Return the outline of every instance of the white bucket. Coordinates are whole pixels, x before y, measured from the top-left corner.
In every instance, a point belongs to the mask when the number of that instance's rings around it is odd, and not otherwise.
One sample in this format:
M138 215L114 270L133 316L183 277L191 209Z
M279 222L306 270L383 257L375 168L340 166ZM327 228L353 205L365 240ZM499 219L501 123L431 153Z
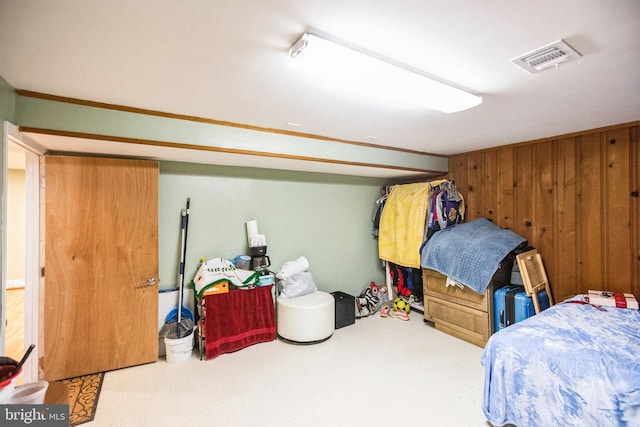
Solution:
M175 364L182 363L190 359L192 354L194 334L191 330L187 336L180 338L169 338L168 336L164 338L166 353L166 358L168 363Z
M46 381L37 381L37 382L25 384L14 389L7 403L12 404L43 404L49 383Z

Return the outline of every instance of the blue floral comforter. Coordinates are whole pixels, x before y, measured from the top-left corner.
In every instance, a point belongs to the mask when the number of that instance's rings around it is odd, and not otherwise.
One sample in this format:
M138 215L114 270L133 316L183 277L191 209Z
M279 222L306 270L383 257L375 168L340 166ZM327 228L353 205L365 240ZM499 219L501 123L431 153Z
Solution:
M636 310L599 307L581 303L583 296L578 296L500 331L492 336L485 347L481 361L485 369L483 411L489 422L496 426L514 423L517 427L570 426L640 426L640 312Z

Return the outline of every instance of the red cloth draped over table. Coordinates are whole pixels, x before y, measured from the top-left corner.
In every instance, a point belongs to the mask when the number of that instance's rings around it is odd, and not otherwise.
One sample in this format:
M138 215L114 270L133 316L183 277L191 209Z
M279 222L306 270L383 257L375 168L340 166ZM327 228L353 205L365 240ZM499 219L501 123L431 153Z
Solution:
M213 358L225 353L233 352L257 343L271 341L276 338L275 313L272 292L272 286L261 286L248 290L232 290L227 293L210 295L205 295L205 346L207 359Z

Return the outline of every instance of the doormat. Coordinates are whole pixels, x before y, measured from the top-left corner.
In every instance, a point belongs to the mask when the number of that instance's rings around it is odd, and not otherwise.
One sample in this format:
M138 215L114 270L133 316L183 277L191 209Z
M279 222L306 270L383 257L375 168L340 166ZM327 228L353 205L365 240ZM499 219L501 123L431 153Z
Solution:
M75 426L94 420L96 410L105 372L101 373L91 374L63 380L61 381L67 386L69 393L69 416L70 426Z

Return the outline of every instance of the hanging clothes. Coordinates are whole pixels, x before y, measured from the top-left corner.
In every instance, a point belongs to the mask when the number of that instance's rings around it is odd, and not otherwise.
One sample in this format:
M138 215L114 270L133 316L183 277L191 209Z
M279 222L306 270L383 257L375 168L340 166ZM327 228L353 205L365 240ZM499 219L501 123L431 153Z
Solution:
M371 219L373 224L372 236L377 239L379 235L380 222L382 214L383 209L391 187L387 186L382 188L380 192L382 196L375 202Z
M450 180L439 185L440 191L437 198L436 208L438 212L438 222L441 229L445 228L448 226L456 224L463 220L465 211L464 199L455 186Z
M437 231L460 222L464 219L465 208L464 199L452 181L442 179L429 182L397 185L381 189L381 197L376 201L372 215L373 229L373 236L378 238L379 258L405 267L420 268L420 246Z
M387 198L381 215L378 242L379 258L407 267L420 268L420 250L423 240L427 215L429 195L431 183L426 182L422 183L406 184L393 186Z
M436 232L449 226L454 225L463 221L465 213L465 205L463 196L457 189L452 181L444 181L433 187L429 196L429 215L427 223L427 228L424 241L427 241Z

